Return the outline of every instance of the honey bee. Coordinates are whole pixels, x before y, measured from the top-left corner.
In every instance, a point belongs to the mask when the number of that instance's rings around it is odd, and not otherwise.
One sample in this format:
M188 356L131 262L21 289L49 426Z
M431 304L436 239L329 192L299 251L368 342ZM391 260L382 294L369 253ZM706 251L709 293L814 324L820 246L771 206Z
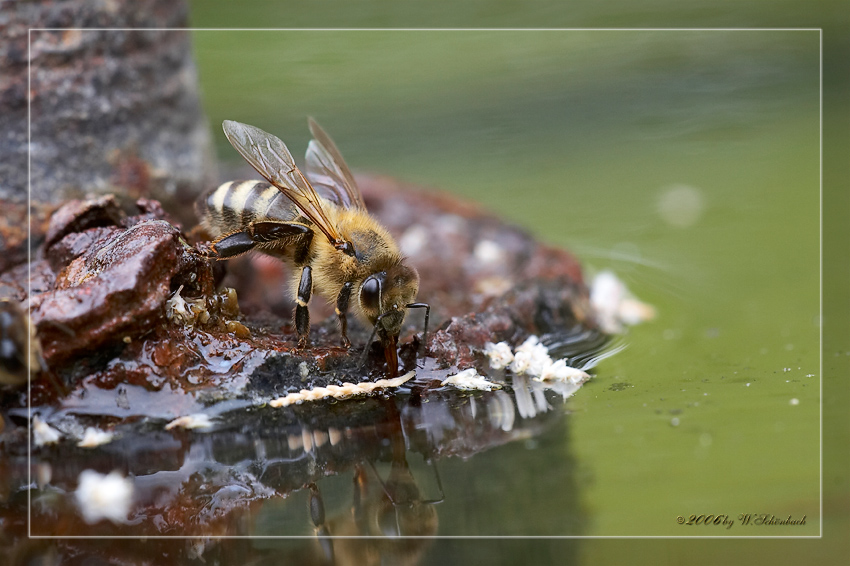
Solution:
M229 120L223 121L223 130L229 142L266 181L234 181L223 184L202 197L197 206L202 225L215 239L211 244L213 258L225 259L253 250L281 259L292 268L291 290L296 300L294 315L299 350L309 347L309 302L314 292L334 304L345 348L351 346L347 333L347 310L352 309L357 317L373 328L369 343L377 335L384 350L388 372L392 378L398 374L397 342L407 308L426 308L425 333L430 309L427 304L414 302L420 285L417 271L406 264L395 241L383 226L369 214L353 176L330 136L311 118L308 124L313 135L306 152L306 176L299 170L290 152L280 139L256 127Z

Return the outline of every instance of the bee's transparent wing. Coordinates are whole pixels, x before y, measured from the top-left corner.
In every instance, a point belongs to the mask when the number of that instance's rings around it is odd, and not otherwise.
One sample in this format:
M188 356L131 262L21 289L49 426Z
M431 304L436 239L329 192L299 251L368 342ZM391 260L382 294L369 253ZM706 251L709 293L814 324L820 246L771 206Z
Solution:
M327 193L330 199L344 208L350 208L366 210L365 204L351 172L345 162L336 146L327 133L320 127L316 121L310 118L309 126L314 139L310 141L306 154L306 172L312 184Z
M329 219L316 192L295 164L293 157L283 142L275 136L253 126L225 119L223 129L228 140L239 153L266 179L275 186L296 205L307 218L321 230L333 244L342 240L339 232Z

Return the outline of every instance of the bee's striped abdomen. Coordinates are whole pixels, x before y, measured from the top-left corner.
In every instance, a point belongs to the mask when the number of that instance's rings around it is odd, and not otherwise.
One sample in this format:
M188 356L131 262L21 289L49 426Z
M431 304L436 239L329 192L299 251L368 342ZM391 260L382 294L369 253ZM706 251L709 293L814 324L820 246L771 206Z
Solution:
M239 229L256 220L267 218L286 220L292 216L289 201L277 188L264 181L251 180L253 181L232 181L223 184L208 194L202 205L204 209L202 216L212 231L219 235Z

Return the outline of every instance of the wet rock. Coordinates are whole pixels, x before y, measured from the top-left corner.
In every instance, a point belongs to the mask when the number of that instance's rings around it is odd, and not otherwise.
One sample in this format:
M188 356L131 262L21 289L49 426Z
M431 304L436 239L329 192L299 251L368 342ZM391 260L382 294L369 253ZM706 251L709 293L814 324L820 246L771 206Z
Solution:
M211 261L205 254L209 244L198 240L193 247L156 202L147 198L128 203L107 195L65 203L52 217L30 273L23 264L0 276L0 288L21 302L31 285L31 316L47 367L71 388L65 396L43 381L34 382L31 401L36 405L56 405L87 414L109 415L121 419L154 414L173 419L211 403L248 398L269 400L303 389L387 377L378 343L366 344L372 330L352 321L348 328L353 348L341 348L339 328L332 311L323 317L318 299L311 304L311 348L298 351L290 311L277 314L264 310L243 315L239 305L253 301L261 307L264 289L286 289L286 271L255 270L252 260L238 265ZM432 305L427 344L423 343L423 311L410 313L401 336L399 356L403 372L417 371L417 384L441 383L449 372L482 364L485 343L506 341L515 347L530 335L552 335L552 342L569 342L564 336L581 336L581 342L598 349L605 338L596 329L578 262L566 252L538 244L531 237L470 205L442 194L415 190L387 179L363 177L359 180L368 205L398 240L409 261L420 271L421 285L418 299ZM225 266L256 282L246 289L217 289Z
M54 286L56 277L55 271L51 267L47 260L38 259L29 264L23 263L0 275L0 298L5 298L23 301L27 298L30 289L34 295L51 290Z
M581 291L571 280L555 278L549 281L542 279L535 283L526 281L503 295L499 301L491 302L483 311L453 318L439 330L429 342L429 355L435 358L443 367L456 366L460 369L471 367L488 341L494 343L505 341L514 344L521 343L528 335L542 335L552 333L566 333L573 328L582 328L582 323L591 325Z
M0 299L20 301L24 301L28 295L28 281L30 265L25 263L20 265L16 268L0 274ZM49 270L49 265L48 270L54 280L53 272Z
M32 298L32 318L42 344L45 361L53 366L75 355L126 339L136 338L149 331L152 323L161 317L182 248L177 229L162 220L149 220L135 225L114 238L100 240L102 245L89 247L85 253L75 259L58 274L54 290Z
M33 254L42 258L29 265L23 264L0 275L0 293L18 301L25 300L31 288L31 314L47 365L64 374L82 361L82 366L70 372L80 377L95 368L85 360L107 361L126 344L143 335L151 333L156 323L164 318L166 300L174 286L184 286L187 292L201 293L213 297L214 276L211 262L189 245L158 202L146 199L120 201L111 195L71 201L56 210L48 225L44 245Z
M0 275L0 288L20 302L32 286L31 315L47 366L72 387L64 402L48 385L38 382L31 393L36 404L70 403L88 413L112 414L114 406L124 406L119 415L139 415L155 404L158 412L175 418L181 415L186 395L201 403L254 395L276 398L301 389L386 377L382 353L375 343L367 344L371 329L352 321L348 329L354 348L342 349L336 317L317 300L312 303L311 349L298 351L290 310L275 314L267 310L241 315L240 305L253 302L261 307L266 289L286 290L286 270L252 269L270 262L213 262L204 255L209 244L198 240L193 248L154 200L122 201L109 195L67 202L51 217L43 247L37 251L29 280L25 264ZM384 178L363 177L359 181L368 205L393 234L422 278L419 299L432 305L428 344L423 344L423 312L411 312L401 335L399 355L405 372L416 369L419 382L442 382L448 369L463 369L481 362L485 342L506 341L516 346L531 334L563 335L596 331L579 265L569 253L538 244L523 231L507 225L473 206L439 193L422 192ZM246 289L215 291L225 266L256 282ZM126 383L142 389L122 389Z
M310 351L296 351L290 297L286 297L289 309L277 314L261 312L242 317L234 295L216 294L217 274L228 262L212 262L205 257L206 242L199 241L193 249L167 217L158 202L145 198L128 205L109 195L65 203L51 218L42 252L45 258L34 265L32 315L48 366L58 368L90 358L103 347L106 357L95 365L85 364L73 372L78 379L92 372L100 374L106 361L116 376L143 375L151 382L181 384L186 388L212 387L234 396L247 388L278 396L308 386L295 368L306 362L312 384L326 386L371 372L375 378L383 377L380 350L372 346L362 369L360 355L371 330L351 322L352 352L341 347L335 315L323 319L320 301L311 303L313 324ZM439 193L417 191L389 179L365 177L359 181L368 205L393 234L421 277L419 299L432 305L428 344L422 344L422 313L409 314L399 352L406 372L415 368L426 351L439 368L473 366L486 342L507 341L516 345L531 334L563 333L595 328L579 265L569 253L539 244L521 230L507 225L474 206ZM271 272L263 267L270 258L231 266L255 284L239 290L239 303L261 305L269 290L287 290L286 269ZM23 270L14 270L0 280L20 300L27 286Z
M110 194L97 198L82 200L73 200L66 203L52 214L46 236L45 246L49 248L63 237L72 233L77 233L90 228L113 226L119 226L126 215L120 207L115 196Z
M48 248L45 253L49 264L53 271L58 272L68 265L75 259L93 248L99 247L118 236L123 230L116 226L104 226L92 228L78 232L70 233Z

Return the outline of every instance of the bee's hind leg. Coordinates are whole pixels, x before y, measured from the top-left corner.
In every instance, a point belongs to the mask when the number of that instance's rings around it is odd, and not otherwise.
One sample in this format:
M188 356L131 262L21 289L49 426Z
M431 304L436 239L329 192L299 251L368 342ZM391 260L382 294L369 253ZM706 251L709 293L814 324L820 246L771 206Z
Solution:
M219 259L224 259L234 257L250 251L259 244L288 239L294 244L302 243L308 247L313 235L305 224L276 221L259 221L250 223L244 230L231 233L221 237L213 242L211 247L214 256Z
M257 242L252 239L250 235L244 232L237 232L225 236L213 242L211 247L212 255L216 258L223 259L237 256L253 249Z

